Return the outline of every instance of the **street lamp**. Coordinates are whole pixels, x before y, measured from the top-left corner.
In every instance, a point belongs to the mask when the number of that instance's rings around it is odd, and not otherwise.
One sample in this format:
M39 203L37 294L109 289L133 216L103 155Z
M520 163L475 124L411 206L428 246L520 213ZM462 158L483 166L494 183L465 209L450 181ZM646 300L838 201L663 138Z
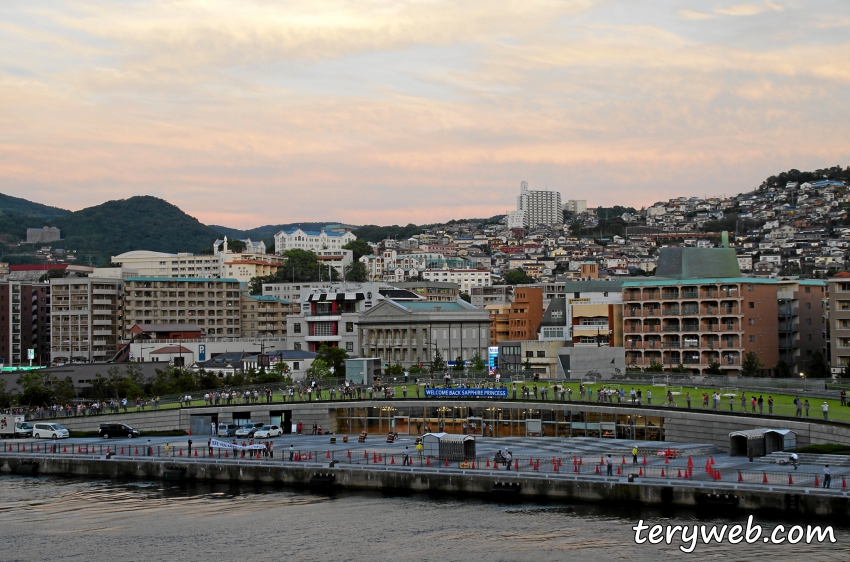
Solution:
M254 346L258 345L262 348L260 354L258 357L258 366L263 374L265 371L265 364L262 358L265 356L265 341L261 340L260 344L253 344ZM270 349L275 349L277 346L271 345L267 347Z

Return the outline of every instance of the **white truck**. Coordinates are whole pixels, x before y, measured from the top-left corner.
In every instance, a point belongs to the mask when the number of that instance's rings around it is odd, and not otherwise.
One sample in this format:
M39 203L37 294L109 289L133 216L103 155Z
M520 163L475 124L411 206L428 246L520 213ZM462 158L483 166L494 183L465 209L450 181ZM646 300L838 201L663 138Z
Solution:
M22 415L0 414L0 437L5 438L23 438L32 437L33 433L33 427L32 423L25 421L25 417Z

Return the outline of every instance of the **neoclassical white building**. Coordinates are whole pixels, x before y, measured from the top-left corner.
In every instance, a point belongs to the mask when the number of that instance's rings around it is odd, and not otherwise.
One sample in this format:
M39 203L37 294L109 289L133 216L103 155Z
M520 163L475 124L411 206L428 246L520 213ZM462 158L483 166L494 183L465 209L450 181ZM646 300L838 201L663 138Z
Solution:
M275 253L280 254L291 249L301 249L316 252L323 250L341 250L344 245L357 239L355 235L349 231L343 232L335 232L326 228L319 231L306 231L296 227L286 230L282 230L275 235Z

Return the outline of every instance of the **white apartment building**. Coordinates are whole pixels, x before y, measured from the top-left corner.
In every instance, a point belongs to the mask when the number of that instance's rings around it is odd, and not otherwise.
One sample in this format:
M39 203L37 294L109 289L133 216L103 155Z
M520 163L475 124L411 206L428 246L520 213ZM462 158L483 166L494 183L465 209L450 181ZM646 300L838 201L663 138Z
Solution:
M453 283L458 284L462 293L470 294L472 287L483 287L491 285L491 275L490 271L482 270L473 270L436 269L422 271L423 278L427 281L433 281Z
M287 230L283 230L275 234L275 253L280 254L291 249L300 249L317 252L321 250L341 250L343 246L357 239L355 235L349 231L343 232L335 232L326 228L320 231L306 231L296 227Z
M525 211L521 210L514 211L510 211L507 215L506 220L506 225L509 229L520 228L524 228L526 224L525 215Z
M563 218L560 192L554 191L534 191L528 189L528 182L522 180L521 185L521 192L517 199L517 211L525 211L525 226L533 228L540 224L547 225L559 224L563 222Z
M566 202L563 207L563 210L568 211L574 214L579 214L587 212L587 200L577 200L571 199Z
M195 255L191 253L181 253L175 254L147 251L132 251L112 257L112 262L128 270L135 270L138 277L220 278L231 278L243 282L249 282L253 277L273 274L282 266L285 260L279 256L252 251L236 252L228 251L226 238L222 246L219 240L214 246L214 255ZM265 248L263 243L252 245L252 249Z

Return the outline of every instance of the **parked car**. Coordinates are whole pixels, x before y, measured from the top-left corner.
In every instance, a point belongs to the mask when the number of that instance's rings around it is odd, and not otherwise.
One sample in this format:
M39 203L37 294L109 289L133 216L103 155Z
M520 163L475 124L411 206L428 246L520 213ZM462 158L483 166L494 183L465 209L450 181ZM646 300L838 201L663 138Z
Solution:
M237 425L228 423L220 423L218 426L217 437L230 437L235 436L237 429L239 429Z
M283 434L283 430L278 426L272 425L270 426L263 426L255 431L254 438L258 439L263 438L268 438L280 436Z
M261 422L255 422L248 424L244 425L235 432L235 437L247 437L251 438L255 436L255 431L265 425Z
M35 423L33 426L33 438L48 438L52 439L69 438L69 431L58 423Z
M105 439L112 437L118 437L125 436L129 438L140 437L140 432L128 425L113 423L111 424L100 424L99 435Z

